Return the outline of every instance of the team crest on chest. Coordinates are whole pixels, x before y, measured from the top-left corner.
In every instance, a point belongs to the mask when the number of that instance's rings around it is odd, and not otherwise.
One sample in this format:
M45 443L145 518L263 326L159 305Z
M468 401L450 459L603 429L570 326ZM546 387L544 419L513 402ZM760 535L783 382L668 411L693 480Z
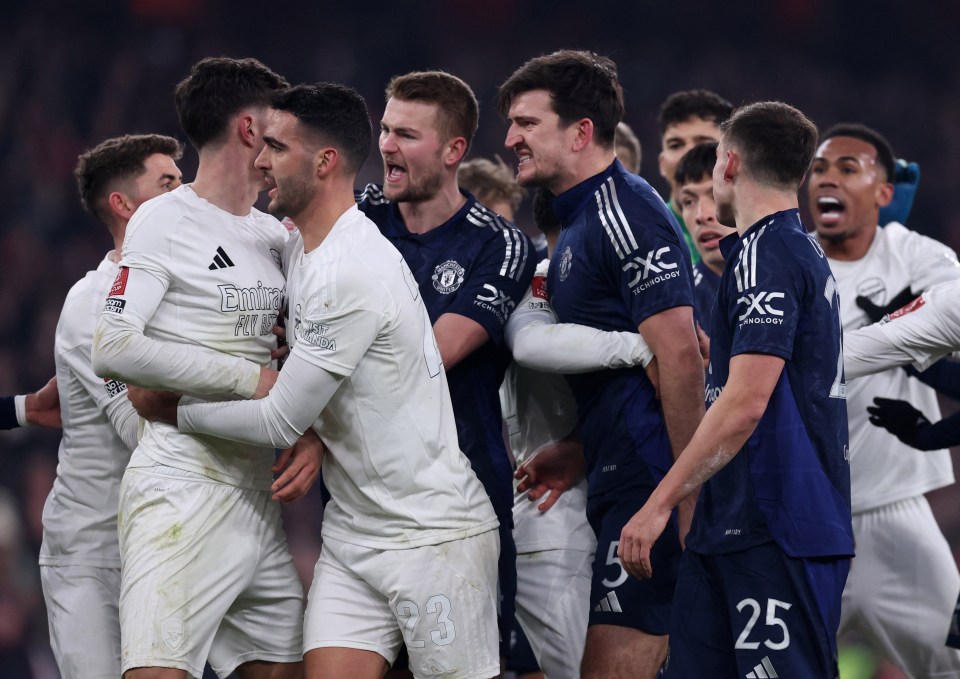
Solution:
M447 260L441 264L437 265L432 276L433 287L439 292L443 294L448 294L456 291L464 281L465 269L453 260Z
M561 256L559 274L559 278L562 282L566 280L570 272L572 264L572 251L570 246L567 246Z

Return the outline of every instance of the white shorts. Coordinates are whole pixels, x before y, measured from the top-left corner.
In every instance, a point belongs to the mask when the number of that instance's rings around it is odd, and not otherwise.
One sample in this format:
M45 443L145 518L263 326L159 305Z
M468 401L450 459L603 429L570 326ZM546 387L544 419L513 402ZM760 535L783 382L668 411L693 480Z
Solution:
M946 647L945 642L960 589L960 575L950 549L936 522L926 498L920 496L852 515L857 555L852 561L842 600L840 634L856 630L910 676L931 678L960 676L960 651Z
M287 548L281 522L279 505L270 499L270 492L239 488L212 481L199 475L166 467L128 468L121 482L119 524L120 549L123 563L120 608L122 639L122 670L149 666L182 669L199 678L207 660L221 678L240 665L253 660L288 663L302 661L302 587Z
M378 653L391 665L403 643L407 646L410 669L418 679L455 676L464 679L485 679L498 675L500 669L496 601L499 540L497 529L468 538L419 548L382 550L364 547L325 538L309 595L304 627L304 653L322 646L361 649Z
M118 605L120 593L120 569L82 566L46 566L40 565L41 583L47 612L51 647L62 679L117 679L120 675L120 626Z
M548 677L579 677L588 623L592 572L593 552L556 549L517 555L517 617L543 673Z

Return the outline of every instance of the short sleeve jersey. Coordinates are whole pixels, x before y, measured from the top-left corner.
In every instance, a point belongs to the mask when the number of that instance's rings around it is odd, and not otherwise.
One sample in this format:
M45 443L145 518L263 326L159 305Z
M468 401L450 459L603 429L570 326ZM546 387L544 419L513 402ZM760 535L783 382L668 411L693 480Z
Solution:
M610 331L637 331L638 325L652 315L676 306L694 306L690 255L673 214L646 181L625 171L617 160L610 167L559 195L553 202L554 211L564 224L550 265L547 288L558 320ZM567 376L578 405L581 437L587 459L590 497L629 485L652 489L672 465L672 452L660 406L653 387L642 368L607 370Z
M108 291L118 272L118 266L106 257L96 270L90 272L73 286L67 295L55 333L55 354L57 384L60 397L63 432L58 455L57 476L43 509L43 541L40 552L40 564L51 566L81 566L119 568L120 558L117 531L117 513L120 479L130 457L130 450L116 431L106 413L107 407L119 399L126 399L126 385L118 380L97 378L91 366L91 348L94 329Z
M418 286L403 259L361 212L354 206L338 219L330 233L319 246L304 255L301 240L292 254L289 275L292 353L327 371L345 378L320 415L315 427L329 449L323 461L323 476L332 498L324 511L323 536L376 549L408 548L464 538L498 527L491 504L458 444L453 411L440 356Z
M805 230L795 209L769 215L746 231L740 239L735 233L721 241L726 263L712 320L711 339L711 365L707 377L707 394L720 393L728 378L730 358L742 354L764 354L781 357L786 363L758 426L735 457L702 487L687 548L705 554L730 553L773 541L791 557L853 556L847 421L838 288L820 245Z
M721 277L709 268L701 259L694 266L693 270L695 306L694 311L696 321L705 332L709 332L711 313L716 301Z
M414 234L408 230L397 206L384 198L380 187L370 184L359 197L359 207L400 252L416 279L432 324L445 313L455 313L476 321L488 332L490 339L447 373L461 447L493 501L501 521L508 521L512 504L512 467L502 436L502 419L498 389L511 358L504 340L504 327L509 315L523 297L531 282L536 262L531 240L517 228L480 204L471 194L461 191L466 198L466 204L445 223L424 234Z
M149 338L239 356L262 365L270 365L270 353L277 343L271 329L275 325L286 289L281 257L289 236L287 229L274 218L253 208L247 216L234 216L198 196L189 184L142 204L129 223L123 247L121 266L143 270L168 285L163 299L142 332ZM264 489L270 488L273 449L180 432L165 423L147 423L134 459L141 460L143 454L155 463L198 473L231 485ZM124 313L127 300L138 293L121 275L115 282L104 313Z

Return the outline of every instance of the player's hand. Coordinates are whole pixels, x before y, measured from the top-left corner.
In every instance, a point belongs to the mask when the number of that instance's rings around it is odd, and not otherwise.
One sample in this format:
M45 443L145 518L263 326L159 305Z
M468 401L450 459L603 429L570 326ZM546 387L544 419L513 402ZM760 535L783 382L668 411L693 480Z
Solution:
M581 443L565 439L558 442L547 444L537 449L515 472L515 477L521 481L516 489L520 492L526 492L528 500L532 502L545 498L537 508L542 512L549 510L566 490L570 489L582 480L585 474L586 464Z
M622 530L618 546L618 556L623 567L629 574L638 579L644 579L652 577L652 566L650 558L650 553L653 545L662 533L671 515L671 510L667 508L659 508L649 501L629 520Z
M885 429L894 435L904 443L913 447L919 448L918 439L924 429L930 427L931 423L922 412L906 401L876 397L873 406L868 406L869 420L872 424Z
M698 343L698 347L702 358L705 372L709 367L710 339L709 337L699 324L695 322L695 327Z
M25 405L26 418L29 424L52 428L62 428L59 394L56 377L52 377L40 390L26 396Z
M872 323L877 323L887 315L899 309L917 297L908 286L895 295L888 304L881 306L876 305L867 297L861 295L856 297L855 302L864 312L866 312Z
M655 398L660 401L660 383L658 362L655 355L652 360L645 366L644 370L655 391Z
M271 359L277 360L281 360L286 358L290 351L289 345L287 344L286 337L286 328L278 323L279 324L272 327L272 332L278 339L278 344L277 348L271 351Z
M260 378L255 392L252 399L261 399L268 395L268 394L275 384L279 375L279 371L273 369L268 367L261 367L260 372Z
M307 430L293 446L282 451L272 468L274 474L280 474L271 487L273 499L285 503L293 502L306 494L318 477L326 447L312 428Z
M152 421L160 421L177 426L177 407L182 394L166 391L155 391L127 384L127 394L130 401L139 415L143 418Z

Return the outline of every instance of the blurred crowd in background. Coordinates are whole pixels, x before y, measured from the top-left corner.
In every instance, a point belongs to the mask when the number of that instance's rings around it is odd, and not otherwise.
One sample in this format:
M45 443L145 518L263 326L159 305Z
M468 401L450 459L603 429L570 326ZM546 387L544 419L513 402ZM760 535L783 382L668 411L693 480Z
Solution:
M960 250L960 220L954 189L960 177L960 58L954 42L960 26L960 2L841 2L811 0L723 3L689 0L683 3L544 0L485 0L478 2L407 0L402 3L337 3L296 1L270 4L220 0L33 1L5 0L0 29L0 305L8 320L0 325L0 394L25 393L43 385L54 372L52 345L57 319L68 287L99 262L111 244L106 229L81 210L72 173L78 154L108 137L135 132L158 132L181 138L172 100L173 86L204 56L257 57L295 83L328 80L349 83L366 97L375 122L383 109L383 87L391 75L419 69L444 68L471 83L481 103L480 128L470 157L499 155L514 162L502 146L506 126L494 107L496 86L527 58L562 47L593 49L616 60L627 99L626 119L643 143L642 175L666 193L657 171L657 109L665 96L679 89L708 88L738 104L760 99L781 99L801 108L823 129L838 121L862 121L888 136L898 156L921 164L922 181L908 226ZM35 560L41 539L40 513L55 474L58 432L27 429L0 435L0 676L55 678ZM319 545L320 504L313 495L286 509L288 537L305 580L310 577ZM960 550L960 492L948 487L929 498L951 545ZM374 182L382 170L374 149L359 179ZM197 155L188 150L181 164L186 182L194 175ZM531 222L527 208L517 220L528 230ZM875 677L895 677L881 667ZM944 403L945 415L957 405Z

